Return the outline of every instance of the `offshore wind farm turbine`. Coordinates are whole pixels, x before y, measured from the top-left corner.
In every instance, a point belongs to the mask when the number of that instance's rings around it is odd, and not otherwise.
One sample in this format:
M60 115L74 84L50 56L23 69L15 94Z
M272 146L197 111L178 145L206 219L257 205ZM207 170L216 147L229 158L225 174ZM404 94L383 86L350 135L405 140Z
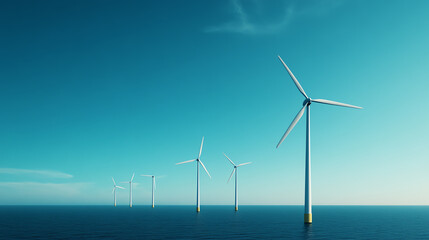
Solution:
M152 208L154 208L154 190L156 189L155 176L153 175L140 175L142 176L151 177L152 179Z
M237 168L241 166L248 165L246 164L251 164L251 162L249 162L241 164L236 165L228 156L224 153L225 156L233 166L233 170L228 180L228 182L230 181L234 173L235 173L235 211L238 211L238 179L237 174L238 170Z
M204 138L203 136L202 140L199 153L197 159L194 159L178 163L176 165L192 162L194 162L195 160L197 167L197 201L196 199L197 212L200 212L200 192L199 167L200 163L210 178L212 177L210 175L203 163L200 159L203 145Z
M112 193L114 194L114 205L116 208L116 190L117 188L124 189L126 189L120 186L117 186L115 181L113 177L112 178L114 184Z
M121 182L124 183L128 183L130 184L130 188L129 201L129 206L131 209L132 205L132 191L133 181L135 174L134 172L131 179L129 182Z
M305 109L307 109L306 139L306 156L305 179L305 202L304 223L312 223L312 214L311 191L311 180L310 143L310 106L312 102L332 105L353 108L361 109L361 107L356 106L323 99L311 99L305 92L291 71L281 58L282 57L278 56L279 59L282 63L298 89L305 98L303 106L288 128L285 133L282 137L277 145L277 149L300 119L304 113Z

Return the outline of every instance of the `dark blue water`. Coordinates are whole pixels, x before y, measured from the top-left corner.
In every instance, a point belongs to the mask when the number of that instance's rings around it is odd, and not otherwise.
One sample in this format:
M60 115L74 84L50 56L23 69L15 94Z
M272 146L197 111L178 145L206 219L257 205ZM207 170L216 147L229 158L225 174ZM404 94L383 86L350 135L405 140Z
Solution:
M240 206L239 212L234 212L233 206L202 206L201 212L197 214L193 206L158 206L154 209L148 206L136 206L131 209L124 206L114 208L110 206L0 206L0 239L68 239L72 238L89 239L376 239L429 239L429 206L313 206L313 224L307 226L303 222L303 206Z

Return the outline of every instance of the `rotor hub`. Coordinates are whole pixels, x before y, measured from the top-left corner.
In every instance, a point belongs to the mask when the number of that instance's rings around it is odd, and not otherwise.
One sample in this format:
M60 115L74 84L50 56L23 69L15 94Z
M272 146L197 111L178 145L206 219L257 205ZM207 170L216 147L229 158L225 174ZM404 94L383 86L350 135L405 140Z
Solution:
M303 103L303 106L308 105L312 104L311 103L311 98L306 98Z

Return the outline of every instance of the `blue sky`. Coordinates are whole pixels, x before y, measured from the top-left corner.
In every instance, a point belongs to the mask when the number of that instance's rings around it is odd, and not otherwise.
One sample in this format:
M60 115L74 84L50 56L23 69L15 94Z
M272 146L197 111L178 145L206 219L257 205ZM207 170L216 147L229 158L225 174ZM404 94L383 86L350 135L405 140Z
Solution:
M221 153L225 152L234 162L254 162L239 171L239 204L303 204L304 192L305 121L300 121L278 150L275 146L302 105L303 98L278 60L277 54L284 59L310 97L334 100L365 107L361 110L312 104L312 183L314 204L428 204L429 166L427 92L429 88L429 28L429 2L424 1L285 1L106 1L8 1L0 4L0 66L0 204L111 204L113 200L111 176L118 181L127 181L133 173L159 175L156 199L158 204L195 204L195 165L174 165L197 156L201 139L205 135L202 159L212 176L211 180L202 173L201 204L234 204L234 185L226 183L232 168ZM136 177L134 204L150 204L150 178ZM118 191L118 204L127 204L128 190Z

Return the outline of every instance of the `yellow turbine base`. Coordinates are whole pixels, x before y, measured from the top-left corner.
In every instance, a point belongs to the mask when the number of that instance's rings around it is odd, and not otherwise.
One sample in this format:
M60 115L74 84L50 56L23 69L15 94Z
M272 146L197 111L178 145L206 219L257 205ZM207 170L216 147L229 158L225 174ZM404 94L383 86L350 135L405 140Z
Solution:
M152 205L152 208L154 208L154 205Z
M310 223L308 224L312 223L312 214L311 213L309 214L304 214L304 223Z
M235 207L235 211L238 211L238 207Z
M200 207L197 207L197 212L200 212Z

